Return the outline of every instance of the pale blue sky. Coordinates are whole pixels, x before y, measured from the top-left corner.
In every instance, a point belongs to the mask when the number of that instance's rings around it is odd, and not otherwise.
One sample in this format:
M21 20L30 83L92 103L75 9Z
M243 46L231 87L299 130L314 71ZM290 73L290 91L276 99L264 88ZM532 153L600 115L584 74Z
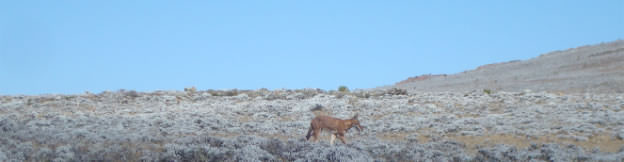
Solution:
M335 89L341 84L352 88L371 88L395 83L408 77L431 73L444 73L451 74L475 68L480 65L511 60L532 58L546 52L611 41L624 38L624 1L581 1L565 0L543 1L442 1L428 2L408 0L404 1L271 1L158 1L154 0L56 1L1 0L0 5L0 94L82 93L88 91L97 93L104 90L131 89L142 91L165 90L181 90L192 85L200 89L316 88Z

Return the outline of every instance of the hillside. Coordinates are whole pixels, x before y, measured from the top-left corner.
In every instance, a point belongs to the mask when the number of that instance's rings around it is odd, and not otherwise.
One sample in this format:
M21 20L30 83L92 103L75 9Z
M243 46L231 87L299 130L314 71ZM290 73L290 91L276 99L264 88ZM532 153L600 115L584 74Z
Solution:
M410 78L400 82L392 86L388 86L383 88L399 88L406 89L410 92L435 91L466 91L488 89L492 90L513 91L522 91L526 89L537 91L564 92L624 93L624 40L617 41L595 45L578 47L562 51L551 52L532 59L520 61L513 61L484 65L475 69L456 74L448 75L426 75Z

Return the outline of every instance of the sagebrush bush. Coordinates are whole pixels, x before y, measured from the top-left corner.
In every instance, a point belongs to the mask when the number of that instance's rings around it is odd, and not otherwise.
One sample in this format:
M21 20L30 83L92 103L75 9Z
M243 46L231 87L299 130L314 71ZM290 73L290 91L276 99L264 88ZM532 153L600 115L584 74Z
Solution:
M216 90L210 89L205 91L213 96L236 96L241 93L238 89L224 90Z
M137 91L133 90L129 90L131 91L127 91L123 94L126 94L124 95L133 99L139 97L140 97L140 95Z
M235 96L239 94L238 89L230 89L232 90L227 90L223 92L225 93L221 96Z
M491 90L489 89L483 89L483 92L489 95L491 94Z
M184 88L184 90L187 94L191 95L196 93L197 91L196 87L194 86L188 88Z
M389 90L385 93L387 94L394 95L407 95L407 90L403 89L395 88L393 88Z
M349 92L349 90L347 86L342 85L338 87L338 91L341 92Z

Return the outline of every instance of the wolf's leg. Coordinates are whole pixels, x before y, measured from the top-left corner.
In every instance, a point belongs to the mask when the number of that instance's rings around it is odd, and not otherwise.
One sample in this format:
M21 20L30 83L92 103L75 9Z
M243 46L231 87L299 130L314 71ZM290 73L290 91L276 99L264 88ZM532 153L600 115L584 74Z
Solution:
M313 130L314 136L313 134L314 138L314 142L318 142L320 133L321 131L321 129L315 129Z
M335 138L336 140L336 136L333 132L331 135L330 144L331 145L333 146L334 144Z
M339 139L344 143L342 144L346 144L346 140L344 136L344 134L339 134L337 135Z
M308 131L306 136L306 140L308 140L309 142L311 135L312 137L312 133L313 129L311 126Z

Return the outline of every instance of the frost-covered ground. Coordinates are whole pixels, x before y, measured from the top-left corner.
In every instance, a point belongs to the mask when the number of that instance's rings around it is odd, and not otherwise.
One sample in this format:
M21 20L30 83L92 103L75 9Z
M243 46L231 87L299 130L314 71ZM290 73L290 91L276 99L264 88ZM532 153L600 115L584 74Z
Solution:
M462 93L419 93L407 95L394 95L374 92L349 94L324 92L319 90L241 91L228 92L202 91L196 92L190 91L162 91L150 93L137 93L132 91L105 92L98 94L22 96L0 96L0 161L87 161L91 160L120 161L158 160L173 161L284 161L377 161L420 161L424 160L443 161L529 161L623 161L624 155L624 94L559 94L540 92L493 92L489 94L478 91ZM354 129L347 133L348 144L339 143L329 147L328 135L324 134L319 143L312 143L304 140L311 119L317 114L327 114L341 118L348 118L357 113L360 117L360 123L367 128L359 133ZM318 105L322 105L322 111L310 111Z

